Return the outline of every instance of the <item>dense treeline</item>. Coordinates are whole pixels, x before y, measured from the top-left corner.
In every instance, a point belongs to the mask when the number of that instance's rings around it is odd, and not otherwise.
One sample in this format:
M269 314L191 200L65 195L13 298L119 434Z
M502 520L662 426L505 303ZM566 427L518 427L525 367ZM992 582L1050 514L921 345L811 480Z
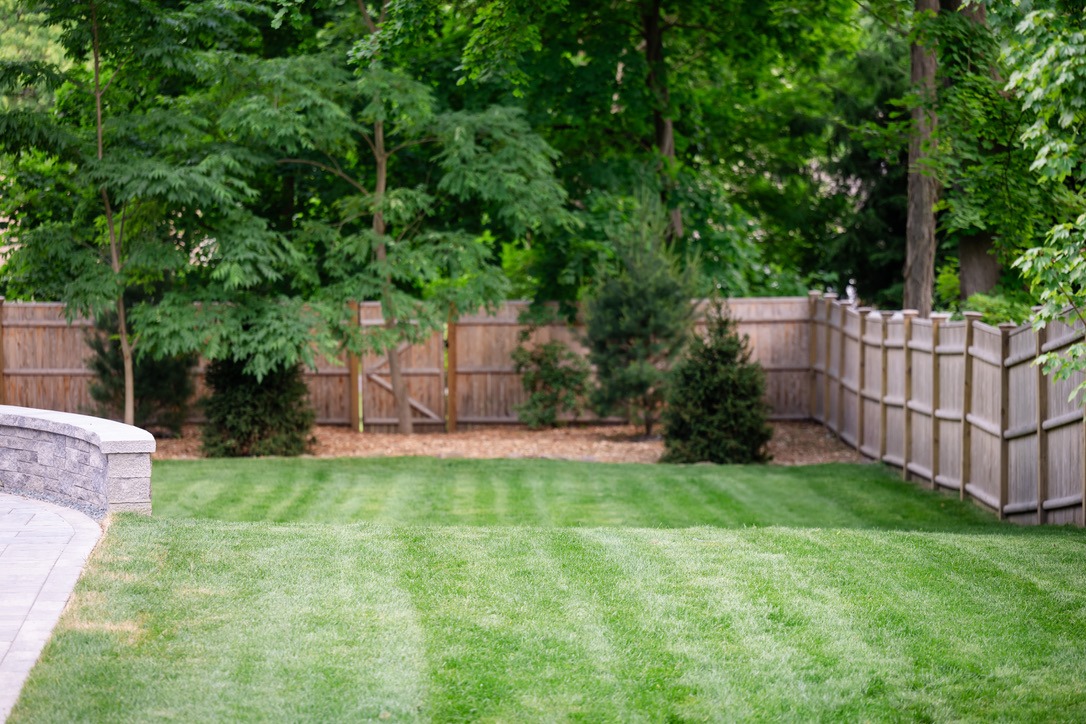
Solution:
M443 325L449 315L514 296L566 303L567 310L621 265L615 239L651 205L664 208L661 241L689 269L698 294L773 295L826 286L886 306L958 308L966 297L1004 315L1044 300L1050 317L1080 292L1084 202L1078 133L1086 90L1082 10L1058 0L1001 4L954 0L794 0L474 2L93 0L62 2L0 0L0 186L0 221L12 250L3 272L3 292L11 297L64 300L73 314L112 312L128 391L137 354L233 360L258 379L336 348L389 350ZM386 324L360 330L346 323L348 300L381 300ZM405 389L396 354L389 355L394 388Z

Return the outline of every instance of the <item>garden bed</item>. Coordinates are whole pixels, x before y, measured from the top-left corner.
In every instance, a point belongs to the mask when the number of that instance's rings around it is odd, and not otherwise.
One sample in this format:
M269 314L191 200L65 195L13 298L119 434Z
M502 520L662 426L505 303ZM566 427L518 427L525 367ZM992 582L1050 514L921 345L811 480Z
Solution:
M534 431L521 427L503 426L449 434L440 433L405 436L394 434L356 434L344 427L318 426L315 431L314 455L318 457L375 457L430 456L452 458L539 458L605 462L655 463L664 449L661 439L644 439L633 426L583 426ZM840 441L816 422L774 422L774 435L769 447L774 463L788 465L834 462L862 462L866 459ZM155 459L187 459L200 457L199 426L187 426L181 438L159 440Z

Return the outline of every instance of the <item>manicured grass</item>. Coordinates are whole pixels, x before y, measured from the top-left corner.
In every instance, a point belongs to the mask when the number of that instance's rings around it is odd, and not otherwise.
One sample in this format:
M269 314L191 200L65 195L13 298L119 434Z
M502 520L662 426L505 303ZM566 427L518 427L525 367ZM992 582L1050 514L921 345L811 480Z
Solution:
M111 525L15 711L11 721L405 720L586 721L737 720L1086 720L1086 536L1080 529L1015 529L968 506L903 484L874 466L829 466L803 469L624 466L520 461L304 461L155 464L156 517L121 516Z
M974 506L903 483L880 466L841 464L803 467L612 465L539 460L443 460L423 458L392 459L214 460L156 462L154 468L154 512L156 516L234 521L305 522L367 522L396 525L689 527L703 525L722 527L750 526L857 527L940 530L992 525L992 517Z

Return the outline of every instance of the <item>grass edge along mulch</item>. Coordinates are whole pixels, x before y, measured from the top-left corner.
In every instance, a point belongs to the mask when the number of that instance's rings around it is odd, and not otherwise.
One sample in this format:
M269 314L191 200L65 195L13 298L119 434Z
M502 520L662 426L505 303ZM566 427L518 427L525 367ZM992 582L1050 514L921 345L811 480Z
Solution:
M1086 712L1080 681L1086 666L1086 540L1079 530L1013 528L949 499L947 510L930 506L927 526L909 525L892 512L902 501L887 493L883 506L852 507L853 524L833 524L835 513L769 499L786 526L746 527L739 509L731 526L560 525L561 517L544 509L533 524L463 523L476 515L432 508L405 522L234 522L161 513L152 519L119 515L98 548L11 721L200 719L347 720L630 720L903 719L1083 719ZM386 461L380 472L430 476L430 492L457 471L473 470L481 489L493 489L484 472L493 466L501 476L528 464L451 461L418 470L418 461ZM561 478L534 488L559 493L568 477L591 482L589 471L617 467L620 474L656 468L549 463L540 474ZM697 492L737 470L691 467L681 506L696 506ZM849 465L808 470L850 488ZM886 482L930 505L934 496L884 475ZM244 518L246 514L219 498L217 512ZM485 504L487 495L455 497L463 507ZM650 500L631 495L622 505L644 508ZM320 485L352 488L330 474ZM362 482L353 489L362 498L376 489ZM293 513L311 517L311 506L298 506Z

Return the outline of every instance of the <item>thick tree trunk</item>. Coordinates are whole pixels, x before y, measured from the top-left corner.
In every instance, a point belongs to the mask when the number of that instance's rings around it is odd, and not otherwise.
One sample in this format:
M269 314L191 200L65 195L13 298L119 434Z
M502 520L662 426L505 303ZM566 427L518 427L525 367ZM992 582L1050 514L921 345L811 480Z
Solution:
M671 116L670 97L666 71L664 41L664 28L661 10L661 0L647 0L641 4L642 34L648 71L646 82L653 98L654 141L657 151L667 164L674 161L676 157L673 120ZM674 239L683 236L683 226L681 210L677 207L669 210L670 222L670 234ZM665 176L665 188L668 183ZM667 201L665 192L663 201Z
M998 284L1002 269L997 257L993 253L994 246L991 235L987 233L979 233L961 239L958 245L960 268L960 281L961 299L964 300L975 293L988 293Z
M383 122L378 120L374 126L374 153L376 164L376 175L373 196L373 201L377 209L374 214L372 229L379 239L386 233L386 226L380 206L387 187L388 155L385 145ZM398 433L410 435L413 431L412 415L409 395L403 373L399 351L399 345L393 345L388 351L387 355L398 420ZM382 297L382 311L386 328L393 332L396 328L398 323L393 303L393 283L390 274L386 272L383 280ZM382 240L377 246L376 255L379 262L384 263L387 258L387 248Z
M998 283L1003 268L994 252L994 245L991 233L984 231L979 232L963 238L958 243L958 254L960 266L960 288L962 301L976 293L989 293ZM982 26L987 26L986 7L983 3L972 4L963 6L961 0L941 0L942 12L959 12L965 17ZM988 70L993 79L999 80L998 69L993 67Z
M936 247L934 206L938 190L936 180L925 168L930 151L930 143L936 120L934 111L936 59L934 50L914 42L911 47L911 78L914 91L921 96L921 102L912 110L913 128L909 145L908 197L906 233L907 248L904 275L904 308L918 310L923 318L931 313L934 280L934 268ZM939 0L915 0L915 10L919 12L939 10Z

